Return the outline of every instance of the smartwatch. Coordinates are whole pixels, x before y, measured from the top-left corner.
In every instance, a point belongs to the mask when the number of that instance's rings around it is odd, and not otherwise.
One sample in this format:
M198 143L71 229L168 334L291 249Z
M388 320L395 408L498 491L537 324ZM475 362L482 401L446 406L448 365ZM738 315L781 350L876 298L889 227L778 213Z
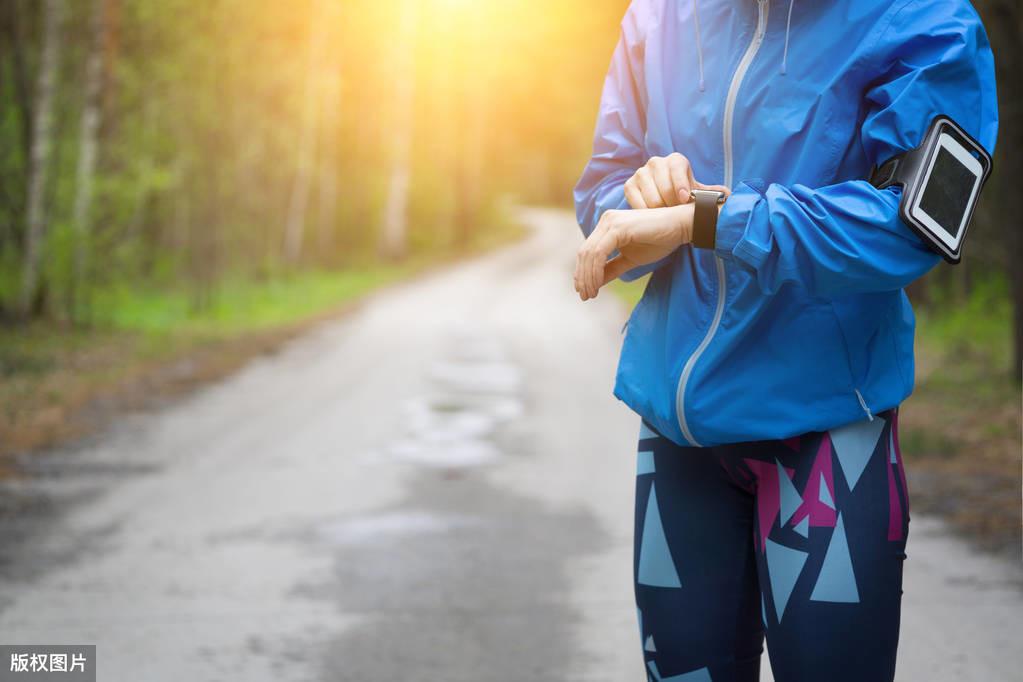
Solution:
M690 189L690 200L695 202L695 206L691 244L696 248L714 249L716 241L716 227L719 213L718 205L724 202L726 197L725 193L718 190L698 189Z

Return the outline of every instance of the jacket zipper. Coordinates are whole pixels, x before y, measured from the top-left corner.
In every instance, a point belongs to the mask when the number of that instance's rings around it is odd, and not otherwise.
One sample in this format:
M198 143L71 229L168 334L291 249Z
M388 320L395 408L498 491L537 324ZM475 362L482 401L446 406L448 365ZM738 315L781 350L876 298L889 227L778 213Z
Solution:
M732 131L735 103L739 89L745 76L763 41L766 30L769 7L768 0L757 0L758 8L758 20L755 32L732 77L725 104L723 130L724 166L724 184L728 187L732 186L733 166ZM717 303L713 319L703 339L686 362L677 387L676 406L678 421L684 438L693 446L701 447L691 433L685 415L685 391L695 365L710 343L720 325L727 293L723 260L715 254L718 289Z

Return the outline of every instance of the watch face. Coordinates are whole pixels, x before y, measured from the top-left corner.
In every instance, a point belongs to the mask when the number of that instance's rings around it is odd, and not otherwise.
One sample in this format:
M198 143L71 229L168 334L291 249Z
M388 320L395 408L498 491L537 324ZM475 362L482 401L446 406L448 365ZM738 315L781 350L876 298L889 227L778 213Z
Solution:
M720 204L725 198L725 194L718 190L696 189L695 188L690 191L690 196L692 200L696 200L697 195L704 196L708 198L712 198Z

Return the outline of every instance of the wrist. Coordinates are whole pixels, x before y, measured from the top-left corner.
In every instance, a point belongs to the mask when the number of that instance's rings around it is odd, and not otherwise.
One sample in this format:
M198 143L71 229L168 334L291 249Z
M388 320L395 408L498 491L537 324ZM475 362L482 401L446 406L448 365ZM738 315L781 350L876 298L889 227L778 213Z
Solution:
M679 244L683 245L691 243L693 235L693 230L695 210L695 205L691 202L678 205L677 228L677 232L679 236Z

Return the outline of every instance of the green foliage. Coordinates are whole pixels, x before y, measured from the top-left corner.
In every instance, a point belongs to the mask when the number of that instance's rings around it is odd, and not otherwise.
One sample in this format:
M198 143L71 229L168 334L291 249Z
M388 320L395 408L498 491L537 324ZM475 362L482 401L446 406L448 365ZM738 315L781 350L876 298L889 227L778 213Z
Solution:
M626 2L566 0L555 5L537 0L477 3L464 0L231 0L85 0L66 4L51 142L41 292L46 316L93 322L106 306L123 304L111 291L138 290L190 298L200 308L219 309L237 280L350 266L374 258L395 164L399 127L411 124L407 238L409 255L468 249L492 223L496 205L504 197L564 203L587 155L597 96ZM20 294L28 149L46 2L8 0L0 11L0 217L0 317L13 314ZM92 172L91 206L84 226L74 224L88 58L99 50L102 57L97 165ZM396 84L402 77L400 51L409 43L414 59L412 117L399 110ZM303 239L298 263L284 252L291 208L305 179L308 200L299 202ZM412 35L399 36L401 12L418 12ZM102 37L96 41L90 23L99 10ZM309 159L303 159L303 140L311 140Z
M1006 278L1000 272L988 275L972 284L970 293L956 292L952 284L938 280L929 287L930 303L917 309L917 329L924 342L942 351L946 362L959 363L970 361L987 365L990 373L1009 373L1012 350L1012 305Z
M100 325L122 330L161 334L181 332L193 334L231 335L277 327L304 320L352 299L409 271L409 266L378 267L349 269L340 272L312 271L277 277L260 282L235 278L220 282L213 304L202 310L194 310L191 292L182 289L154 288L139 290L124 286L109 289L95 295L96 320Z
M46 227L38 314L90 324L131 319L139 306L115 292L144 292L157 311L183 305L195 314L212 314L232 302L240 282L265 282L358 268L374 264L396 167L405 162L408 175L406 252L413 258L467 250L501 222L499 206L508 201L569 204L572 186L587 158L600 90L626 0L498 0L208 0L66 0L45 197ZM940 267L925 278L917 310L927 330L950 348L981 352L994 367L1010 364L1011 302L1020 297L1018 218L1011 205L1012 178L997 176L1002 160L980 206L963 267ZM34 0L5 0L0 12L0 319L12 317L21 295L31 132L46 6ZM86 64L97 51L102 56L97 147L90 206L84 225L74 223L83 112L87 109ZM997 46L1000 73L1016 73L1019 38L999 17L1019 15L1004 2L978 2ZM296 259L285 250L293 205L298 205L303 244ZM1000 150L1019 137L1014 117L1005 115ZM398 84L412 82L411 111L405 111ZM617 286L637 301L643 282ZM417 13L410 31L398 20L409 11ZM91 29L94 15L102 17L100 41ZM404 139L411 141L406 160L399 153Z

